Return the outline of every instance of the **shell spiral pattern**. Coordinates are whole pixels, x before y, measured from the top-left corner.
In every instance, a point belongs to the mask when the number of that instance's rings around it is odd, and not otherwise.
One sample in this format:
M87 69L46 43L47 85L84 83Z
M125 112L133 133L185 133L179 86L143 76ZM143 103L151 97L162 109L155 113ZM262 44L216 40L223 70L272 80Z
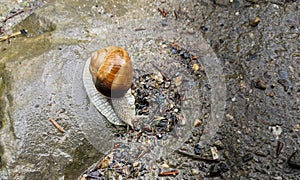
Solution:
M97 90L93 82L92 77L92 76L89 70L89 66L91 61L90 57L86 62L84 66L83 73L83 83L88 96L90 100L101 114L106 117L109 122L115 125L125 125L125 124L116 114L108 98L104 96L99 92Z

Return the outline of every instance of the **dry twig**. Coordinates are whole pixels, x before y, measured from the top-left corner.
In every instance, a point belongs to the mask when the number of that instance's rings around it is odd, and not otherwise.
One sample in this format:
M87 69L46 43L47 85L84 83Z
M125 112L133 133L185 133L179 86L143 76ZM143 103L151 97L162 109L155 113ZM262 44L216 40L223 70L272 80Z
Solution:
M167 13L163 8L162 11L159 7L158 10L163 17L166 17Z
M175 176L179 174L179 171L177 170L171 170L173 171L161 172L160 171L159 176L171 176L171 175Z
M53 119L53 118L48 119L50 120L50 121L57 130L58 128L58 132L59 130L62 134L63 133L65 132L61 126L54 120Z
M18 11L15 13L5 18L2 22L5 22L10 19L24 12L24 10L19 10L21 11Z
M0 37L0 42L3 41L7 40L11 38L22 34L22 35L26 35L28 31L23 29L10 35L5 35Z
M177 150L176 152L182 155L186 156L195 160L201 161L212 162L219 162L219 160L217 159L210 159L202 157L197 155L191 154L187 152L181 150Z

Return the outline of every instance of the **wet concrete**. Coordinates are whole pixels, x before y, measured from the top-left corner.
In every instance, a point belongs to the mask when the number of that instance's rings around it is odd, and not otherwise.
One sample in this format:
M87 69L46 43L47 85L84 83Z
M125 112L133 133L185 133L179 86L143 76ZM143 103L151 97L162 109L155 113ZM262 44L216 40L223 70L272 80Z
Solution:
M29 30L29 38L16 38L9 44L1 44L0 66L1 70L1 128L0 132L1 142L1 178L6 179L36 179L42 177L46 179L73 179L110 149L114 128L109 126L105 120L88 101L81 80L81 71L85 61L93 51L114 43L127 48L134 57L142 62L144 56L151 59L150 64L158 59L158 52L150 53L160 48L154 42L158 39L166 39L170 42L177 42L187 48L201 49L194 40L200 40L200 36L195 37L200 32L216 53L221 63L223 76L210 69L219 69L218 62L210 66L209 61L202 60L208 74L226 78L226 113L212 111L210 119L214 120L208 132L199 138L193 135L186 145L191 149L199 143L203 149L221 141L222 146L219 150L221 163L205 163L178 156L175 168L180 167L180 174L177 178L200 178L215 176L227 179L252 178L295 179L299 174L298 166L290 166L288 159L293 154L293 164L297 159L295 151L299 148L299 50L299 13L299 3L295 1L258 1L212 1L169 3L164 1L152 2L136 2L118 1L98 3L89 1L78 2L72 1L57 2L53 1L33 14L15 29L24 28ZM53 118L67 131L62 134L50 124L49 118ZM158 7L170 13L163 19L157 10ZM216 78L210 78L210 84L213 90L217 87L213 83ZM151 30L156 26L162 29L161 34ZM265 83L264 88L257 88L257 81ZM221 100L215 107L222 106L224 96L219 96ZM99 128L105 136L98 136ZM218 96L215 96L212 100L218 103ZM177 40L179 34L185 40ZM170 165L174 160L166 158Z
M202 31L204 36L210 43L224 64L224 71L226 75L227 87L227 106L226 115L227 119L219 130L220 134L219 139L226 144L225 158L231 168L226 177L231 179L246 178L263 178L296 179L299 175L299 169L291 168L286 161L294 151L299 148L299 104L299 38L299 2L293 1L260 1L256 2L248 1L235 1L223 4L216 1L216 5L207 2L211 8L200 8L204 19L195 18L196 23ZM266 89L257 88L255 84L259 79L266 84ZM277 125L283 130L277 138L273 129ZM283 77L289 86L285 88L280 81ZM255 25L251 24L257 16L261 21ZM252 156L248 162L242 160L247 154ZM200 3L199 6L206 7L206 3Z

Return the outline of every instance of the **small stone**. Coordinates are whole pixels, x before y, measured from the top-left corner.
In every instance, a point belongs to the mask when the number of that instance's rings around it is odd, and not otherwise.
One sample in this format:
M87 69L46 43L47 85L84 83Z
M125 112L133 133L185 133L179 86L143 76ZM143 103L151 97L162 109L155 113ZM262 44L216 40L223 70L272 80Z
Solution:
M182 53L181 56L183 59L189 59L190 57L190 56L189 52L186 51Z
M229 120L233 120L234 117L230 114L226 114L226 119Z
M179 164L176 164L180 161L176 160L170 160L168 164L170 165L168 166L175 167Z
M233 102L236 102L236 100L237 102L236 97L234 97L230 100Z
M149 145L153 144L152 143L151 140L146 140L146 144Z
M166 19L162 19L164 20L161 20L161 25L164 26L168 26L168 21Z
M253 154L251 153L249 153L247 154L242 157L242 161L245 163L253 159Z
M202 121L199 119L195 119L194 124L193 122L194 127L197 127L202 125Z
M219 159L219 155L216 147L212 147L210 148L212 156L212 157L214 160Z
M191 171L192 175L198 175L200 173L198 169L192 169Z
M265 152L261 150L257 150L255 153L255 155L262 157L266 157L269 153Z
M280 141L278 141L276 151L276 155L279 156L280 155L282 150L284 146L284 145L285 144Z
M191 167L191 163L187 162L182 162L180 165L183 167Z
M179 52L176 48L172 47L170 48L172 49L170 49L173 55L174 54L178 54Z
M153 79L160 83L164 82L163 81L163 75L159 72L155 73L154 72Z
M266 83L262 80L258 80L254 83L254 87L259 89L264 90L266 89Z
M79 179L82 180L87 180L88 176L89 175L86 174L82 175L83 176Z
M99 169L105 169L107 167L109 167L107 166L113 162L113 153L110 153L110 154L103 158L97 166Z
M214 147L215 145L217 149L220 150L224 149L224 144L220 141L222 140L217 140L216 142L215 140Z
M196 155L200 155L201 153L201 148L199 144L196 144L194 148L194 152Z
M178 88L182 83L182 76L180 76L182 75L178 76L175 78L174 79L174 83Z
M133 165L133 167L138 167L139 166L139 162L134 162Z
M300 124L297 124L293 126L293 129L296 131L300 131Z
M269 127L269 131L270 130L272 134L276 136L276 139L278 139L280 134L281 134L283 130L282 129L280 126L276 125L276 126Z
M172 82L166 81L165 84L165 88L169 88L171 83Z
M201 30L205 32L208 31L208 28L204 26L199 27L201 28Z
M282 79L288 79L288 75L287 71L283 70L279 70L278 73L279 77Z
M195 63L196 64L193 64L192 68L194 71L195 72L199 70L199 65Z
M190 34L194 34L195 32L193 28L191 28L186 31Z
M289 166L293 168L300 169L300 152L299 150L295 150L297 151L293 152L291 156L289 157L288 162Z
M286 79L278 79L280 80L276 81L284 87L284 91L288 91L290 84L288 80Z
M162 139L163 138L162 134L158 133L160 134L156 134L156 138L158 139Z
M211 166L209 173L209 175L213 177L218 176L219 176L223 173L227 172L229 169L227 164L223 162L221 162L217 164Z
M260 22L261 21L260 18L256 17L255 19L249 21L249 25L253 27L256 27Z
M164 164L161 165L162 168L167 169L169 168L169 165L164 163Z

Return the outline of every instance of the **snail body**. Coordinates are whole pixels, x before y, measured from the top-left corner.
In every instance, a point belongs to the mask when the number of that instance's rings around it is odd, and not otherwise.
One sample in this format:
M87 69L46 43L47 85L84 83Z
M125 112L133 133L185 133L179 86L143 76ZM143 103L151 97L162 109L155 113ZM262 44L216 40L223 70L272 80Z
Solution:
M118 125L125 125L127 124L131 126L135 115L134 97L131 93L132 77L133 79L132 64L129 56L126 51L119 47L113 46L108 47L97 51L93 53L91 58L86 61L83 72L83 83L89 98L94 105L101 114L105 116L107 120L113 124Z

